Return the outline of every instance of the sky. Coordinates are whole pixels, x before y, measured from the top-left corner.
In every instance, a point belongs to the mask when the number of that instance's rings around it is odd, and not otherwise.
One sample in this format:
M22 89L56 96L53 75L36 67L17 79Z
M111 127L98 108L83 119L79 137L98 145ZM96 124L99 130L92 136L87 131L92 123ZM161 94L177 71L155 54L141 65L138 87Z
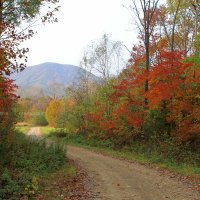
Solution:
M36 26L37 33L28 41L23 44L24 47L28 47L30 51L28 55L28 66L48 62L55 62L65 64L79 65L80 62L83 55L84 49L88 45L93 41L100 39L104 33L107 33L110 39L114 41L119 40L125 44L130 51L132 46L132 45L137 39L137 31L133 24L132 18L128 9L123 7L123 5L128 6L131 2L131 0L83 0L60 0L60 11L57 13L58 23ZM127 50L126 55L128 60L129 53Z

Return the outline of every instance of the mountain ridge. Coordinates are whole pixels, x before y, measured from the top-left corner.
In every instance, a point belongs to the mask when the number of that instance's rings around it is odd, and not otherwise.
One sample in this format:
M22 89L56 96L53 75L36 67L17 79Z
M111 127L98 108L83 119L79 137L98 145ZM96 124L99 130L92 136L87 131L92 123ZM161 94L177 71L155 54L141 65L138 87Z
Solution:
M22 72L14 73L9 78L13 79L15 84L19 87L16 93L22 97L42 96L41 95L53 96L52 95L60 96L64 95L64 90L65 88L75 84L79 84L84 74L89 72L82 68L74 65L49 62L45 62L37 65L30 66L24 69ZM94 82L99 80L100 78L90 73L91 74L90 79Z

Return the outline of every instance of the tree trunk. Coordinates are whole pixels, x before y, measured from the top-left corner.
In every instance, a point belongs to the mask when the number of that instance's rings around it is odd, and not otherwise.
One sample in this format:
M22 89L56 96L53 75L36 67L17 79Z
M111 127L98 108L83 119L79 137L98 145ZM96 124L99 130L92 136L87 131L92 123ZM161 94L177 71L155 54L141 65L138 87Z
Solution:
M150 61L149 45L150 41L149 40L149 30L146 31L145 41L146 39L145 43L146 57L146 68L147 76L145 82L145 92L148 92L149 88L148 73L149 73ZM145 105L146 109L148 105L148 100L149 99L145 98Z
M2 0L0 0L0 38L3 31L2 28L3 30L2 24L3 26L3 12L2 14L3 10L3 4Z

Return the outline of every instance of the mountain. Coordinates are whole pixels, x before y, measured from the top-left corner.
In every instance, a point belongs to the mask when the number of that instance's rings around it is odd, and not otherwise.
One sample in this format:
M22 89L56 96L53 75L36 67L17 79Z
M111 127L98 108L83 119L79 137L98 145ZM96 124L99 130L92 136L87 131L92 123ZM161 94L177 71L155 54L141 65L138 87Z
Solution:
M58 96L62 96L64 93L64 89L69 86L72 85L80 83L82 75L88 73L87 71L79 67L72 65L53 63L49 62L28 67L24 70L21 72L17 73L13 73L10 78L14 80L16 85L19 86L17 93L19 95L22 97L26 97L39 96L47 95L51 96L53 95ZM99 78L92 74L90 74L90 79L93 81L97 81L101 78Z

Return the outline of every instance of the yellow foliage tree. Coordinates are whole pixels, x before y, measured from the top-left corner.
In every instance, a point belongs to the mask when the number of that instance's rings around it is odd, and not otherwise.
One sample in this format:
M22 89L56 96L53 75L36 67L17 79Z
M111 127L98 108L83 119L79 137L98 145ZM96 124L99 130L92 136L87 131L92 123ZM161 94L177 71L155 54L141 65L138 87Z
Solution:
M54 100L56 99L52 100L51 100L48 105L46 109L45 116L49 124L49 126L55 127L56 125L56 119L58 115L61 111L62 105L61 107L61 102L58 100Z

